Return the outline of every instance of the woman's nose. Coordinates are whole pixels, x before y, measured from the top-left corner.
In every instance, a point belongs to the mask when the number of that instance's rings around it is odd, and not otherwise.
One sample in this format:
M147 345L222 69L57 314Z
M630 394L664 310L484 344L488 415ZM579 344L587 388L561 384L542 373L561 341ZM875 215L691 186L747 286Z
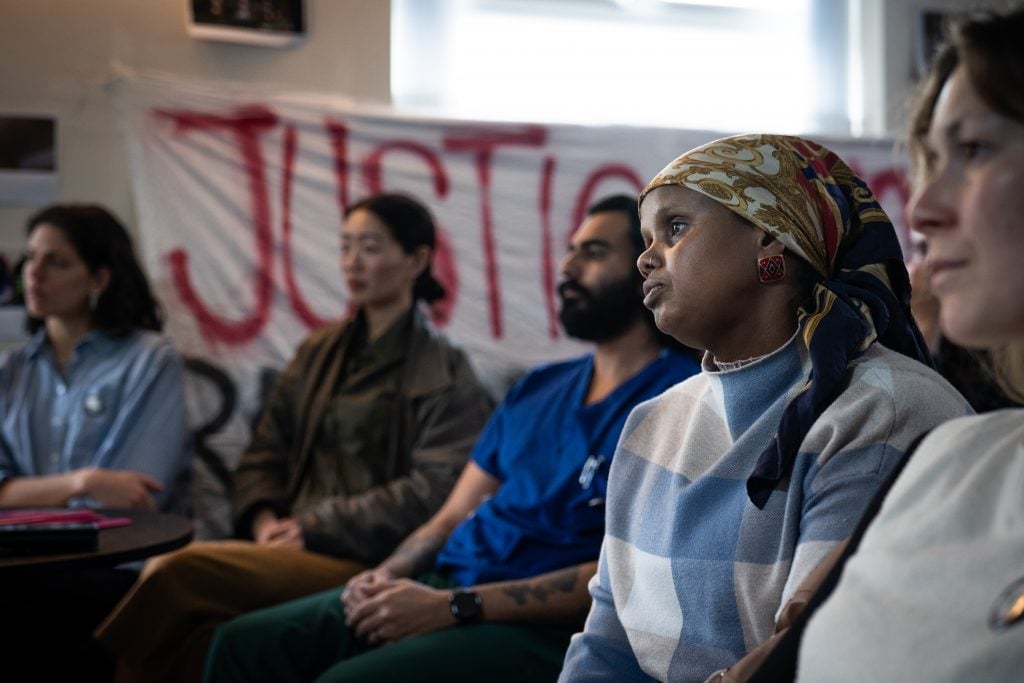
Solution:
M23 270L25 279L34 281L39 279L39 277L42 271L38 263L30 259L25 262Z
M935 174L930 177L919 186L912 196L908 205L907 217L910 229L926 235L935 230L951 225L955 217L955 190L942 174Z
M636 262L637 267L643 277L646 279L656 266L657 252L653 243L641 253Z

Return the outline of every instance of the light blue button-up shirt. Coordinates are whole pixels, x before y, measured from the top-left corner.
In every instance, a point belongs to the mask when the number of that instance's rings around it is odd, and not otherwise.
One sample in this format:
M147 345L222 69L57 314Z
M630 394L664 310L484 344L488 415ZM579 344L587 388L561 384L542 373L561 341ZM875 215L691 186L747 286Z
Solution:
M164 485L165 490L154 497L160 509L181 509L190 466L182 383L183 365L180 357L165 337L154 332L138 331L119 339L94 330L78 343L62 377L44 333L41 329L25 346L11 352L0 361L0 482L8 477L56 474L92 466L116 470L130 470L150 474ZM87 500L77 500L74 504L93 504Z

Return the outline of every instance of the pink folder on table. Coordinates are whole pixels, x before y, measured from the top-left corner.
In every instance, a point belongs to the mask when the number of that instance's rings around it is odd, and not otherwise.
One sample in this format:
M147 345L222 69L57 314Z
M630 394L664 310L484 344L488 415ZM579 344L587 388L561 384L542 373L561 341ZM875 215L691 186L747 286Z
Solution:
M0 509L0 526L16 525L50 524L73 523L93 523L99 529L125 526L131 524L131 519L126 517L109 517L88 509L78 509L12 508L10 509Z

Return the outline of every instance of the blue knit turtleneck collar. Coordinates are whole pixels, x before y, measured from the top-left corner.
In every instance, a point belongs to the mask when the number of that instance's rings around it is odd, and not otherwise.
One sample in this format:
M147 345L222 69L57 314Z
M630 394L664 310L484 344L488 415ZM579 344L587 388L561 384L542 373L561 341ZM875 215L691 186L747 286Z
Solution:
M810 361L800 335L794 335L787 343L772 353L732 370L718 370L709 354L704 357L703 369L710 382L712 390L723 406L731 437L735 441L757 421L777 425L787 404L810 371Z

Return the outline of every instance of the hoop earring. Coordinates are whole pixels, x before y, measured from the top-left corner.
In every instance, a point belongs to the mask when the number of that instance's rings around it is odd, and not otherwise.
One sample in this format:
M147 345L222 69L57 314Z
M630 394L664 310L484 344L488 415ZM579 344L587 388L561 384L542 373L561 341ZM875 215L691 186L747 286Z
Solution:
M88 302L89 308L91 312L95 312L98 305L98 300L100 296L99 292L91 291L89 295Z
M784 278L785 274L785 262L782 255L776 255L774 256L764 257L757 260L759 282L767 284L778 281Z

